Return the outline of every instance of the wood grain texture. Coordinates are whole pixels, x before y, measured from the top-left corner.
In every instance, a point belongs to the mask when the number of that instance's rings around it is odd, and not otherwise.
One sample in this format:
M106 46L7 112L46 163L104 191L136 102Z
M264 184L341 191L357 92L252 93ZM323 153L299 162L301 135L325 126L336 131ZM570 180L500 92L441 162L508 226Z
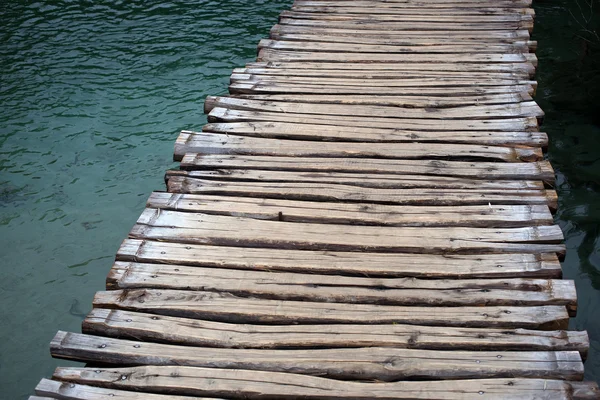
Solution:
M241 348L309 348L385 347L439 350L496 350L553 351L560 350L579 351L584 358L589 347L589 339L586 332L568 331L547 331L516 329L494 329L435 327L394 324L380 325L375 329L368 325L345 324L323 325L260 325L224 323L194 319L173 317L119 310L101 309L93 309L82 324L84 333L95 335L154 342L206 347Z
M194 214L146 208L128 235L132 238L171 241L175 242L246 247L259 247L306 250L359 251L444 254L448 253L461 254L506 253L514 252L538 254L545 253L564 253L563 236L561 229L557 225L516 228L471 228L453 227L431 228L363 226L329 224L325 230L322 224L297 223L257 220L248 218L201 214Z
M331 303L244 298L225 293L179 290L133 289L97 292L94 298L94 307L128 310L164 315L232 323L289 324L394 324L486 328L514 328L556 330L565 330L568 324L569 316L564 306L501 307L497 306L479 307L414 307L360 304L351 304Z
M557 278L561 276L561 267L555 254L532 255L526 254L446 255L336 252L246 248L184 244L132 239L126 239L122 244L117 254L117 260L166 264L172 264L241 270L280 271L353 276L392 277L453 278L483 278L534 277Z
M484 393L485 398L495 400L533 400L543 398L562 400L589 400L594 398L582 395L584 390L589 394L598 394L597 384L541 379L518 379L513 378L445 381L362 382L338 381L324 378L272 372L174 366L145 366L141 367L110 369L102 368L58 368L55 372L53 378L59 380L129 390L150 390L162 393L173 393L196 396L215 395L239 399L283 399L298 400L302 399L327 400L352 399L357 400L383 399L388 400L479 400Z
M234 216L266 220L296 222L394 226L432 226L517 227L537 225L550 225L554 222L549 207L540 205L494 206L468 206L446 207L424 206L395 206L364 203L347 204L270 199L259 199L243 197L219 196L206 196L153 192L147 203L147 207L168 210Z
M177 395L164 395L148 393L145 391L130 391L131 389L120 390L104 388L67 382L62 382L46 379L42 379L35 389L37 395L44 396L52 396L44 398L50 399L71 400L104 400L113 398L121 400L190 400L194 399L201 400L217 400L216 398L184 397ZM30 400L36 398L30 396Z
M168 181L168 191L172 193L182 193L210 195L251 197L309 201L341 202L346 203L366 203L397 205L452 206L479 205L547 205L552 210L557 209L557 196L555 190L488 190L456 189L402 189L360 188L355 186L336 184L311 184L280 182L272 183L219 181L190 178L183 176L172 176Z
M107 338L59 331L51 343L51 352L55 357L100 362L104 364L155 365L170 365L233 369L245 369L313 375L341 379L370 380L374 379L388 381L411 378L436 380L482 378L534 378L583 380L583 365L579 353L574 351L532 352L441 351L386 348L355 348L299 350L235 349L181 346Z
M349 158L333 157L329 158L315 157L302 157L235 155L184 153L188 142L194 143L194 133L182 133L178 142L179 154L183 153L180 166L185 170L194 170L215 169L226 170L233 169L291 171L318 172L329 172L400 175L421 175L455 177L475 179L522 180L536 180L543 181L551 186L554 181L554 171L548 161L543 161L528 163L478 162L469 162L438 160L402 160L367 158ZM220 129L224 131L230 127Z

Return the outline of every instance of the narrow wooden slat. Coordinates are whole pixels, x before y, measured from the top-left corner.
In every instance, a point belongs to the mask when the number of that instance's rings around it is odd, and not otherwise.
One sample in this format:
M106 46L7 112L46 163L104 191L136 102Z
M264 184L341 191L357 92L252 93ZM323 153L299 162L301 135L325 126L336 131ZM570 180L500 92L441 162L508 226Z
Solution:
M208 214L225 215L268 220L295 222L324 223L394 226L465 226L488 227L513 227L537 225L551 225L554 220L548 207L539 205L499 206L427 207L395 206L372 204L347 204L315 202L306 202L271 199L259 199L239 197L207 196L154 192L146 204L151 208Z
M293 51L314 51L321 52L364 53L411 54L419 53L428 54L449 54L468 53L497 54L520 54L529 52L530 46L527 42L519 42L507 44L498 43L494 44L489 43L485 44L479 44L475 43L467 44L432 44L428 46L411 46L404 44L400 44L388 43L384 44L378 43L347 43L333 42L325 40L319 41L291 40L283 39L262 39L258 45L258 49L269 49Z
M336 78L369 79L394 79L399 80L431 78L438 78L442 80L454 79L458 80L475 79L479 81L509 80L516 81L528 81L532 82L527 75L518 71L514 72L489 72L439 71L383 70L353 70L331 69L287 68L247 67L233 69L233 74L260 75L294 77ZM494 97L513 99L513 102L531 101L531 97L526 100L519 97L528 95L524 94L511 94L497 95ZM441 100L445 100L452 101L452 98L442 98ZM367 97L362 100L368 100Z
M258 81L237 81L229 85L229 93L234 94L258 94L262 93L279 94L299 94L358 95L394 95L427 96L474 96L494 94L506 94L526 92L531 95L535 93L532 85L484 86L476 82L472 83L466 82L460 85L445 86L439 83L435 86L427 85L421 87L415 82L409 82L406 87L387 87L383 86L377 87L371 87L367 85L334 85L330 82L323 82L328 84L325 88L322 84L262 82Z
M491 1L469 0L432 1L428 0L394 0L378 1L360 0L356 1L322 0L295 0L293 6L305 6L320 7L324 6L331 7L347 7L351 6L358 7L398 8L420 8L424 7L449 9L462 8L513 8L528 7L532 5L532 0L499 0ZM440 12L445 12L445 10L440 10Z
M322 62L298 61L288 62L282 61L254 62L246 64L246 68L252 68L309 69L313 70L324 69L336 69L348 71L362 71L367 72L374 71L378 72L385 71L422 71L426 72L431 71L443 72L447 71L454 72L486 72L491 74L498 73L509 73L520 74L531 77L535 74L535 69L534 65L528 62L496 63L489 63L449 62L448 57L435 63L421 62L400 63L378 62L363 63L357 62ZM447 35L446 31L442 35ZM310 31L314 31L312 27Z
M360 105L350 105L276 102L269 102L256 100L210 96L205 100L204 112L209 113L216 107L238 110L242 110L283 113L306 114L311 116L316 115L330 115L356 117L363 116L370 119L374 117L397 119L402 123L401 119L441 119L445 120L460 119L495 119L525 117L542 117L544 114L540 107L534 101L512 104L484 106L486 105L445 108L430 108L426 109Z
M343 225L329 225L325 231L321 224L295 223L257 220L246 218L201 214L197 215L166 210L146 209L130 232L130 238L165 240L176 242L232 246L278 248L316 250L427 253L437 254L452 253L469 253L473 254L519 252L536 254L554 252L562 254L565 250L562 242L564 238L560 226L542 226L519 228L466 228L454 227L432 228L365 226Z
M540 160L544 157L540 148L527 148L492 146L469 144L450 144L409 142L398 145L392 145L385 143L330 142L310 141L302 141L241 136L208 132L199 133L183 131L176 142L175 155L180 158L186 153L247 155L266 156L319 157L334 158L346 157L357 158L420 159L469 160L476 159L490 161L519 162L528 162Z
M320 141L364 142L371 143L383 142L388 143L405 143L409 142L432 143L474 144L490 146L529 147L546 147L548 141L546 133L531 131L524 132L498 131L418 131L411 130L350 126L338 127L332 125L263 121L209 123L202 128L204 132L267 138ZM194 140L201 134L188 131L182 131L180 138L176 143L177 146L185 139Z
M548 161L542 161L529 163L477 162L444 161L438 160L402 160L363 158L335 158L252 156L187 153L182 157L175 157L181 161L181 168L187 170L220 169L224 170L233 169L288 171L357 173L374 174L419 175L459 177L477 179L532 180L541 180L551 185L554 181L554 172ZM193 141L193 134L189 135L182 133L179 148L183 152L188 141ZM226 134L228 128L218 127Z
M117 390L113 388L110 389L73 383L42 379L35 389L37 394L43 396L53 396L48 398L66 400L104 400L112 398L126 400L190 400L194 399L201 400L211 400L207 398L191 397L184 397L177 395L164 395L148 393L144 391L129 391L133 388L123 388L126 390ZM41 397L30 397L30 399L41 399ZM218 399L210 398L214 400Z
M332 4L328 6L319 6L305 5L300 3L291 7L291 11L304 13L333 14L360 14L358 15L369 14L402 15L438 15L442 14L446 16L470 16L475 15L479 16L500 15L531 15L533 9L529 8L490 7L468 8L462 8L456 7L443 9L435 8L430 5L417 8L385 7L385 3L380 3L375 8L372 3L368 7L364 2L357 5L352 2L345 4ZM383 8L379 5L384 4Z
M266 183L257 182L201 180L182 176L173 176L167 182L168 192L210 195L253 197L309 201L373 203L377 204L427 206L501 205L547 205L552 210L556 210L558 200L555 190L492 190L452 189L400 189L360 188L355 186L335 184L308 184L288 182Z
M408 130L439 131L449 130L454 131L460 130L471 131L521 131L538 130L538 121L533 117L490 119L447 120L441 121L434 119L402 118L397 120L381 117L370 117L367 121L365 118L357 117L329 115L311 115L310 123L333 125L340 127L351 126L373 127L395 129L401 124L402 128ZM225 121L230 122L242 122L265 121L297 123L302 124L308 122L306 114L294 113L262 112L256 111L233 110L215 106L208 115L209 122Z
M496 23L502 26L506 23L514 22L533 23L533 17L526 13L502 12L504 13L483 13L481 12L477 15L471 15L464 13L456 13L438 12L437 15L432 13L426 13L418 14L414 13L404 14L392 14L388 12L384 13L379 12L365 13L347 13L337 12L320 12L315 10L307 11L292 8L291 10L285 10L280 13L280 18L311 19L322 21L359 21L363 23L394 22L440 22L449 24L447 27L450 31L454 23L461 23L492 24Z
M308 62L337 62L370 63L374 62L387 63L446 63L450 61L457 63L530 63L535 66L537 65L537 58L533 53L521 54L481 54L475 53L471 54L467 53L449 54L389 54L367 53L320 52L298 51L290 51L270 49L261 49L258 54L257 61L267 62L270 61L289 62L293 61ZM377 23L374 27L380 27Z
M94 307L117 309L232 323L253 323L294 324L298 323L319 324L401 324L461 327L542 329L547 330L562 330L567 328L569 317L565 306L501 307L496 306L480 307L414 307L359 304L349 304L243 298L226 293L220 293L197 291L172 290L136 289L134 290L116 290L105 292L97 292L94 298Z
M167 180L177 176L195 179L225 181L256 182L267 183L278 182L326 184L337 184L367 188L400 189L427 188L452 189L472 189L484 191L503 189L508 190L544 190L544 184L539 181L515 180L482 180L451 177L434 177L427 175L370 174L362 174L327 172L308 172L286 171L234 169L220 170L210 170L204 169L187 171L177 170L168 170L166 174Z
M401 278L389 279L377 278L337 277L332 280L330 275L320 275L277 272L246 271L190 267L175 265L147 264L116 261L107 278L107 288L113 290L147 288L155 289L200 290L211 292L226 292L245 297L303 301L420 306L512 306L565 305L571 312L576 310L577 298L573 281L532 279L436 280L418 280L414 278Z
M353 276L444 278L479 278L536 277L557 278L561 276L561 268L556 255L549 254L534 255L530 254L478 255L445 255L335 252L244 248L197 245L130 239L126 239L122 244L117 254L117 260L166 264L180 264L193 266L247 270L282 271L324 274L339 274Z
M302 399L327 400L351 399L358 400L382 399L389 400L478 400L483 397L493 400L532 400L545 398L556 400L587 400L591 397L579 397L580 387L597 391L597 385L593 383L584 383L542 379L521 379L517 378L437 381L406 381L381 383L336 381L330 379L275 372L169 366L146 366L142 367L110 369L102 368L57 368L53 379L130 390L156 391L162 393L172 393L196 396L215 395L236 398L275 399L298 400Z
M583 379L583 365L579 353L574 351L540 352L495 352L443 351L385 348L362 348L299 350L282 350L206 348L139 342L63 332L59 331L50 344L53 357L75 359L105 364L154 365L169 365L287 372L336 378L366 380L374 379L386 381L410 378L438 380L443 379L500 378L536 378L578 380Z
M462 31L509 30L517 30L526 29L531 32L533 28L533 22L528 20L493 22L483 22L479 23L474 21L463 22L459 21L436 21L434 16L431 21L380 21L373 19L364 22L359 19L342 21L317 19L281 17L279 21L281 25L305 26L328 27L342 29L387 30L393 31L403 30L407 31L414 30Z
M234 348L334 348L357 347L384 347L443 350L488 350L503 351L510 350L543 351L570 350L577 351L585 357L589 347L589 339L586 332L568 331L547 331L516 329L492 329L435 327L394 324L380 325L375 329L368 325L256 325L224 323L133 312L119 310L93 309L83 323L83 333L129 339L195 346Z

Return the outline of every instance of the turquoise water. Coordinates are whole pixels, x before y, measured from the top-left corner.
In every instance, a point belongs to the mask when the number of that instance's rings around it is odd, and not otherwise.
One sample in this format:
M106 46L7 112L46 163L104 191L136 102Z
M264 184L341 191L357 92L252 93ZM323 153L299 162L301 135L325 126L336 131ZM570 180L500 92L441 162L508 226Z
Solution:
M89 310L94 292L104 288L104 281L117 248L139 215L151 190L164 188L162 176L171 163L173 142L181 129L198 129L206 122L201 108L205 95L225 93L231 70L255 57L257 40L266 36L280 10L288 7L292 0L218 1L181 1L170 3L151 1L37 1L0 1L0 106L0 297L1 303L0 386L6 399L26 399L41 376L49 376L56 365L68 363L50 359L47 345L57 330L79 331L82 318ZM597 115L584 93L592 78L573 77L577 56L572 56L572 38L563 35L569 20L559 0L539 2L536 33L540 42L540 101L547 112L545 129L552 136L551 158L559 175L561 210L556 219L566 231L569 250L565 265L565 276L577 280L581 309L572 326L589 330L594 342L587 366L588 379L600 379L600 327L596 310L600 309L599 197L600 167L597 154L600 149Z

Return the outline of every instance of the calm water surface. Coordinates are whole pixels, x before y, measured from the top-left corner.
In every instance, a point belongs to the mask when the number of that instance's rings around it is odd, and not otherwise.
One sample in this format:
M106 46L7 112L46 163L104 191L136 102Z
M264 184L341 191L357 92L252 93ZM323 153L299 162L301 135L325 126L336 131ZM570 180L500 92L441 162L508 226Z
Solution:
M171 3L152 1L29 1L0 1L0 260L0 306L2 321L0 328L0 386L6 399L27 398L40 377L49 376L56 365L68 362L51 360L47 344L58 329L79 331L82 318L89 311L93 294L102 287L118 246L140 214L150 191L164 188L162 178L171 161L174 140L181 129L199 129L205 122L201 106L206 95L225 93L231 70L254 58L258 40L266 35L280 10L288 7L291 0L217 1L179 1ZM557 219L565 231L569 250L565 265L565 276L577 280L581 309L572 327L590 330L592 349L587 365L588 379L600 378L600 326L597 311L600 307L599 197L600 165L598 158L600 130L592 112L570 107L572 96L583 88L571 76L578 59L570 41L561 32L567 21L560 1L545 1L538 9L537 38L540 42L540 91L538 98L547 113L545 128L552 138L551 159L558 172L561 206Z

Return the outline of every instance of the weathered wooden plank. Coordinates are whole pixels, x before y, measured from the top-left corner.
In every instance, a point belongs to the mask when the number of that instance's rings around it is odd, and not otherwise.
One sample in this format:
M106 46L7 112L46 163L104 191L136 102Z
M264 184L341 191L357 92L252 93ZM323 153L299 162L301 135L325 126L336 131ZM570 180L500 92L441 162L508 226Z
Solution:
M174 193L182 193L266 198L309 201L376 203L385 204L439 206L486 205L547 205L553 212L557 207L557 195L555 190L485 190L459 189L399 189L359 188L354 186L335 184L309 184L282 182L272 183L219 181L195 179L179 176L174 176L167 181L168 191Z
M452 144L409 142L396 145L385 143L330 142L316 141L302 141L244 136L206 132L199 133L183 131L178 138L174 150L176 159L181 159L186 153L270 156L343 158L380 158L413 160L424 159L434 160L439 159L460 161L473 159L490 161L515 162L529 162L542 160L543 156L541 148L492 146L469 144ZM242 111L242 113L255 113Z
M248 121L250 122L209 123L203 127L203 132L224 133L228 135L236 135L277 139L285 139L319 141L366 142L404 143L409 142L432 143L475 144L490 146L528 147L546 147L548 142L548 135L542 132L530 131L422 131L368 127L360 127L344 126L343 128L332 125L262 121ZM176 154L182 156L177 147L184 145L183 140L195 140L200 134L188 131L183 131L176 144Z
M53 396L51 397L43 397L49 399L72 400L105 400L113 398L121 400L190 400L194 399L201 400L210 400L207 398L191 397L175 395L164 395L148 393L148 390L138 391L129 391L133 388L123 388L126 390L118 390L85 385L68 382L61 382L53 380L42 379L35 389L36 393L41 396ZM30 397L30 399L41 399L41 397ZM218 399L210 398L214 400Z
M498 86L472 85L467 82L461 86L431 86L419 87L415 84L410 87L375 87L356 85L334 85L330 83L325 87L320 84L306 84L248 81L238 81L229 85L230 94L258 94L262 93L279 94L321 94L338 95L342 94L351 95L395 95L418 96L476 96L494 94L527 93L533 96L534 90L533 85L505 86Z
M272 32L269 39L288 41L327 43L340 43L345 44L352 43L366 45L403 46L422 52L426 52L430 46L435 50L431 53L440 52L439 46L452 46L453 52L510 53L519 48L523 53L531 52L535 52L537 48L537 41L508 39L489 39L485 40L469 38L456 38L452 39L444 38L424 38L410 39L401 36L397 37L390 35L385 35L382 37L375 37L355 35L321 35L313 33L284 33ZM491 47L485 49L486 45Z
M357 348L293 350L238 349L181 346L153 343L147 343L63 332L59 331L51 343L51 354L55 357L107 364L134 365L170 365L283 372L347 379L391 381L401 379L428 379L433 380L450 379L495 378L536 378L578 380L583 380L583 363L577 351L531 352L442 351L388 348Z
M518 228L470 228L452 227L428 228L339 225L329 224L326 228L321 224L297 223L257 220L248 218L201 214L192 214L166 210L146 209L128 235L132 238L169 241L185 243L248 247L260 247L307 250L395 252L444 254L449 253L468 253L472 254L517 252L538 254L555 252L561 254L565 251L562 232L559 226L542 226Z
M573 281L516 278L511 279L455 280L420 280L413 278L390 278L344 277L338 276L334 279L329 275L314 275L294 273L230 270L226 269L189 267L178 265L148 264L116 261L107 278L107 288L111 290L149 288L153 289L200 290L211 292L226 292L245 297L300 301L398 305L409 306L520 306L563 305L574 313L576 309L577 298Z
M115 290L104 292L97 292L94 298L94 307L125 310L232 323L287 324L399 324L483 328L514 328L557 330L567 329L569 316L565 306L542 306L520 307L507 306L465 307L416 307L361 304L349 304L245 298L222 292L218 293L201 291L140 289L134 290Z
M589 348L589 339L586 332L574 331L547 331L516 329L494 329L435 327L392 324L380 325L375 329L368 325L257 325L224 323L166 316L117 310L101 309L93 309L83 323L83 333L128 339L195 346L234 348L336 348L359 347L384 347L443 350L496 350L554 351L561 350L578 351L584 358Z
M397 0L375 1L363 0L355 1L323 0L319 1L311 0L294 0L294 6L331 7L359 7L398 8L443 8L447 9L460 8L472 8L476 9L481 8L510 8L530 7L532 4L532 0L498 0L494 1L458 0L444 1L414 0ZM440 12L445 12L445 10L440 10Z
M349 21L354 22L359 21L363 24L385 22L404 22L408 23L421 22L427 23L432 22L447 23L447 30L451 30L454 23L497 24L502 28L507 23L521 22L527 27L533 24L533 17L527 13L503 12L488 13L480 12L476 15L464 13L457 13L439 12L435 14L431 12L402 14L390 13L390 9L382 9L387 12L346 13L339 12L340 8L337 8L338 12L321 12L314 9L306 11L293 8L290 10L285 10L280 13L280 18L292 18L304 20L335 21L345 22ZM372 10L378 10L378 8L373 7Z
M183 158L177 157L181 162L181 168L187 170L219 169L223 170L234 169L288 171L357 173L372 174L419 175L458 177L474 179L536 180L543 181L551 185L554 181L554 172L548 160L530 163L476 162L444 161L438 160L404 160L361 158L284 157L206 154L188 153ZM184 142L179 146L185 146Z
M112 369L98 368L58 368L54 374L54 379L129 390L151 391L193 395L216 395L242 399L278 399L299 400L303 399L334 400L346 399L361 400L381 399L390 400L414 400L419 399L434 400L479 400L484 393L486 399L499 400L535 400L545 398L556 400L588 400L598 398L586 396L583 392L596 395L598 391L597 383L589 382L575 382L541 379L492 379L433 381L368 382L340 381L323 378L276 372L169 366L146 366L142 367Z
M530 50L530 44L526 42L518 42L507 44L498 43L494 44L489 43L451 44L431 44L427 46L412 46L404 44L386 43L387 44L375 43L346 43L334 42L326 40L316 41L305 41L300 38L300 40L275 39L262 39L258 45L258 49L269 49L293 51L312 51L352 53L377 53L400 54L411 54L418 53L429 54L452 53L450 54L467 53L498 54L515 54L528 53Z
M497 119L521 117L531 117L542 118L544 113L535 101L498 105L486 105L445 108L430 108L424 109L361 105L304 103L300 102L292 103L276 101L265 101L227 97L210 96L205 99L204 110L206 114L218 107L237 110L302 114L317 115L331 115L357 117L362 116L370 118L377 117L395 119L413 118L418 119L459 119L463 120L470 119Z
M540 181L514 180L481 180L451 177L435 177L427 175L370 174L363 174L328 172L308 172L234 169L220 170L213 170L203 169L186 171L178 170L168 170L165 176L167 180L177 176L205 180L252 182L272 183L277 182L328 184L337 184L367 188L407 189L424 188L490 190L544 190L544 184Z
M475 53L471 54L467 53L449 54L389 54L367 53L320 52L298 51L290 51L270 49L260 49L257 59L257 61L267 62L270 61L279 61L290 62L294 61L307 62L337 62L370 63L374 62L385 63L446 63L450 61L457 63L529 63L535 66L537 63L537 58L534 53L518 54L483 54Z
M357 62L322 62L298 61L288 62L282 61L254 62L246 64L246 68L269 68L314 70L325 69L337 69L345 71L381 72L382 71L422 71L427 72L431 71L446 72L486 72L491 74L500 73L509 73L520 74L524 76L534 77L535 69L534 65L528 62L498 63L487 63L449 62L448 57L446 59L435 63L400 63L378 62L363 63ZM448 35L445 31L443 34Z
M552 225L553 218L548 207L539 205L494 206L433 207L421 206L417 207L370 204L346 204L322 202L310 202L270 199L257 199L244 197L206 196L154 192L146 204L151 208L208 214L225 215L277 221L366 225L401 226L465 226L488 227L514 227L538 225Z
M237 68L232 71L236 74L280 76L291 77L317 77L365 79L397 79L415 79L432 78L464 80L471 78L480 81L508 80L517 81L526 81L533 82L524 73L495 72L438 71L387 70L354 70L330 69L288 68L247 67L243 68ZM501 94L493 96L500 99L507 98L511 100L510 103L533 100L525 93L520 94ZM460 99L443 97L438 100L450 101L459 101ZM470 97L462 100L475 101ZM416 96L412 96L408 98L413 101ZM520 98L521 95L526 98ZM486 100L484 96L482 100Z
M533 28L533 20L528 20L493 22L483 22L469 21L465 22L457 21L436 21L432 15L432 20L428 21L379 21L376 19L371 19L363 22L360 18L347 20L336 20L281 17L279 20L279 25L305 26L330 27L340 29L388 30L392 30L396 31L401 30L407 31L414 30L464 31L507 30L517 30L526 29L531 32Z
M275 86L310 87L317 85L329 86L339 91L351 91L358 90L362 87L367 86L372 90L382 90L399 92L401 94L414 95L420 92L416 89L420 88L451 95L456 91L460 96L463 90L468 90L475 85L480 88L491 89L488 91L506 92L508 88L527 88L530 94L534 94L538 82L529 80L499 79L492 79L482 80L463 78L427 77L410 79L373 79L369 78L364 79L333 77L299 76L288 76L237 74L233 73L230 79L231 83L230 87L237 87L244 84L269 85ZM466 92L470 94L476 94L480 93L478 89L475 93Z
M383 128L394 129L399 128L407 130L442 131L448 130L455 131L529 131L538 129L538 123L536 117L522 117L494 119L437 120L438 119L401 118L397 120L383 117L371 117L367 119L360 117L328 115L312 115L308 121L306 114L235 110L215 106L208 115L209 122L247 122L262 121L283 122L303 124L305 123L331 125L340 127L353 126ZM432 115L438 112L433 110Z
M403 15L434 15L455 16L463 16L516 15L534 15L533 8L502 7L504 8L496 7L462 8L456 7L441 10L430 5L419 8L395 7L391 7L379 6L384 3L378 3L376 8L373 3L369 7L364 4L355 5L353 1L346 4L332 4L328 6L316 6L299 4L291 7L291 11L304 13L333 14L359 14L357 15L370 14Z
M561 278L561 267L555 254L528 254L441 255L419 254L365 253L283 250L279 249L260 249L218 246L194 245L131 239L126 239L122 244L117 254L117 260L166 264L179 264L192 266L247 270L280 271L353 276L447 278L501 278L530 277Z

